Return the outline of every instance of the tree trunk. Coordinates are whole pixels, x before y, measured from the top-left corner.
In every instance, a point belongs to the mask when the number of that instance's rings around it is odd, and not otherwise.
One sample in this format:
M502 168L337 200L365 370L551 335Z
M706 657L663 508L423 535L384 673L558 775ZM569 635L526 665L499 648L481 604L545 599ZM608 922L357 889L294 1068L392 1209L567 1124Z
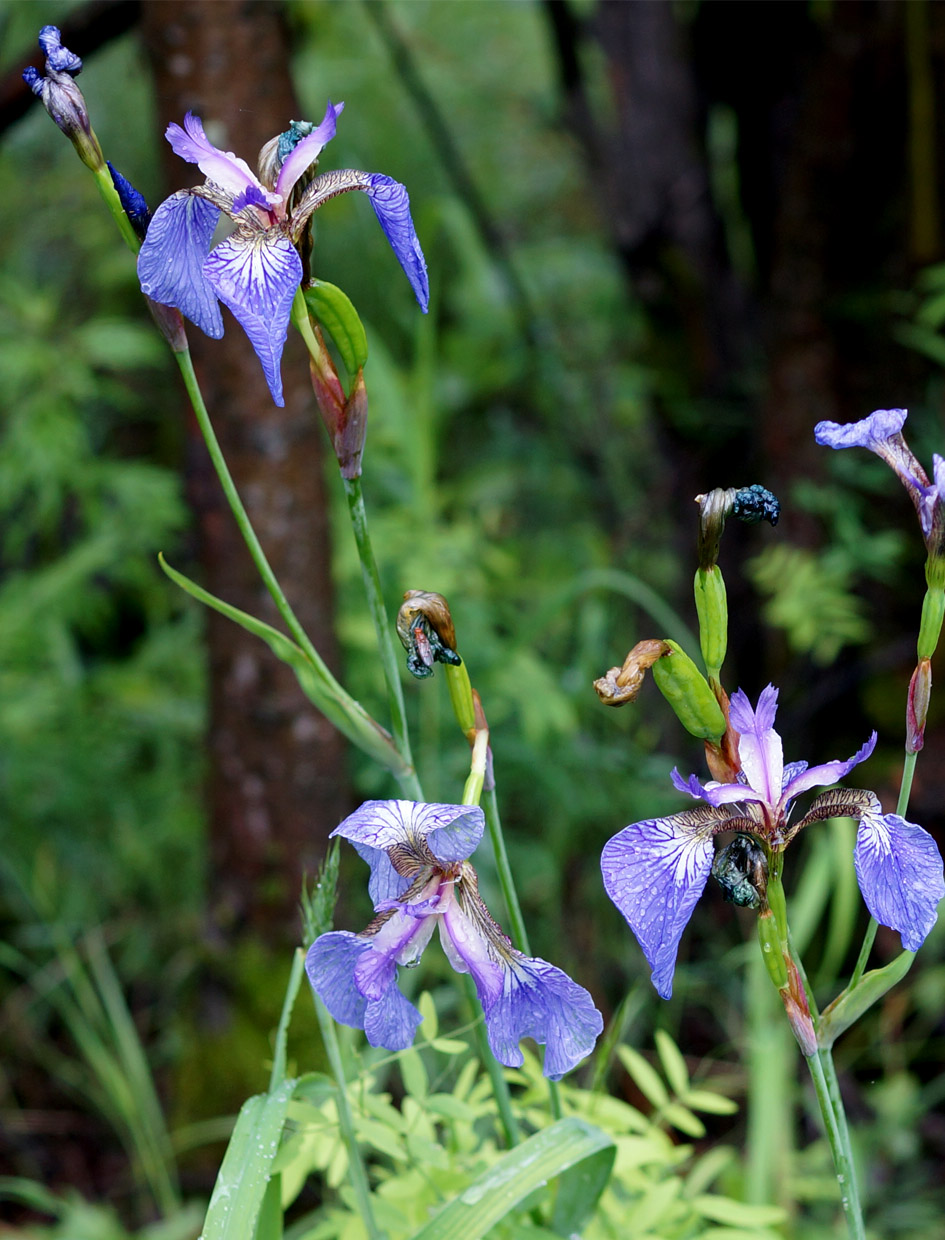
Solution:
M259 640L214 612L207 612L210 661L209 783L211 859L210 892L215 924L228 930L248 926L274 940L297 936L297 905L302 871L313 872L327 835L345 813L343 739L303 696L292 674ZM188 325L196 371L223 451L266 554L300 620L330 666L337 662L332 616L329 533L322 461L322 427L313 402L304 347L291 332L283 360L285 409L274 406L258 360L240 326L224 308L225 335L217 342ZM239 154L253 167L261 145L301 116L290 79L287 35L280 4L234 0L194 4L189 0L144 0L141 32L155 74L159 131L191 110L202 118L215 145ZM260 582L222 494L195 423L190 419L187 477L206 589L238 607L279 626L271 600ZM162 139L168 187L173 190L201 183L199 170L179 160Z

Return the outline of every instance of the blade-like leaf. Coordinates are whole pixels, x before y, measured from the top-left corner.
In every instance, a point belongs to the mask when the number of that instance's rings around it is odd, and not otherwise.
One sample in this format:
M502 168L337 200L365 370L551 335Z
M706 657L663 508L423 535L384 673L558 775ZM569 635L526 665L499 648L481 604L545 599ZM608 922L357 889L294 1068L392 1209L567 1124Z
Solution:
M349 375L353 378L366 362L368 353L366 333L357 312L347 295L335 285L315 279L303 293L307 306L334 341Z

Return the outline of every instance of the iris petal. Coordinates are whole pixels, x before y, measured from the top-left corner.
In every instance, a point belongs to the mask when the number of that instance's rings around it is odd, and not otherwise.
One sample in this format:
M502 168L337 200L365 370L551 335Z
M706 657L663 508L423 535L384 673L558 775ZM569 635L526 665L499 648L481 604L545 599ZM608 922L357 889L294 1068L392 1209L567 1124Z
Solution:
M741 689L731 696L730 717L732 725L739 733L739 755L748 785L761 795L761 799L772 806L777 802L781 793L783 766L783 750L780 735L773 729L777 708L778 690L770 684L760 693L757 707L753 710L747 697Z
M220 213L215 206L184 190L171 196L156 209L138 256L138 273L143 293L158 303L175 307L209 336L219 339L223 334L223 323L216 295L204 274L204 265Z
M850 447L862 447L877 452L885 441L900 433L907 417L906 409L875 410L865 418L854 423L840 424L829 421L819 422L814 429L815 439L818 444L839 450Z
M412 287L421 308L426 314L429 302L429 286L425 259L415 230L410 211L409 196L405 187L388 176L380 174L372 174L367 192L379 222Z
M231 152L225 152L212 145L207 138L200 118L189 111L185 116L183 128L175 123L169 124L164 134L175 153L185 161L196 164L204 174L207 179L234 196L246 191L251 185L265 194L267 202L280 202L279 195L266 192L246 162Z
M402 800L380 801L366 801L330 834L343 836L354 843L384 852L395 846L409 846L417 840L424 840L436 859L444 864L467 859L475 851L484 831L484 816L480 807L437 803L420 803Z
M344 102L334 106L329 100L323 120L317 128L296 144L283 163L276 182L276 192L286 201L297 180L317 158L323 147L335 136L337 118L345 107Z
M637 938L651 968L653 984L662 998L670 998L678 944L711 872L713 856L712 834L726 816L709 808L691 810L665 818L640 821L625 828L604 845L601 862L604 887Z
M209 284L238 320L246 333L262 365L274 402L280 406L284 405L280 367L293 299L303 277L301 260L288 238L279 234L263 233L244 235L237 231L215 248L204 263L204 273Z
M801 793L815 787L825 787L836 783L844 777L857 765L868 758L872 753L877 740L877 734L874 730L871 736L852 757L846 760L835 760L802 770L785 784L781 800L786 808L790 801Z
M504 985L498 998L488 1006L483 1003L486 1026L491 1049L499 1062L509 1067L520 1067L524 1060L518 1044L523 1037L530 1037L546 1048L543 1071L550 1080L558 1080L590 1054L603 1028L603 1020L588 991L576 983L563 971L541 959L516 955L504 972Z
M945 894L942 859L934 840L924 829L894 814L881 815L864 815L860 822L854 856L857 877L862 894L872 916L879 922L899 932L904 949L917 952L937 919L937 906Z

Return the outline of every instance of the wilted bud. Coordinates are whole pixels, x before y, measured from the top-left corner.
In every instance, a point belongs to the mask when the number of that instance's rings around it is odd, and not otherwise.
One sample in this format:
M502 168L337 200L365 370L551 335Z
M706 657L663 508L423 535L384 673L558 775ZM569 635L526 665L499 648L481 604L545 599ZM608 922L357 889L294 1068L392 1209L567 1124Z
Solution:
M719 545L726 519L730 514L749 525L765 519L773 526L777 524L780 513L780 504L774 494L759 484L753 484L747 487L736 489L715 489L705 494L696 496L696 502L700 505L699 564L700 569L708 569L717 564Z
M924 735L932 683L930 658L922 658L918 663L911 678L907 703L907 724L906 753L915 753L922 749L924 742Z
M407 652L407 668L416 678L425 678L432 675L434 661L458 667L463 662L455 649L456 643L455 632L449 607L445 598L436 592L409 590L405 594L396 622L396 631Z
M32 66L23 72L23 79L35 95L40 98L49 115L64 134L70 139L83 162L94 172L105 171L105 160L97 139L91 127L84 96L72 78L82 69L82 60L62 45L59 28L45 25L39 33L39 43L46 57L45 78Z
M619 706L635 699L644 680L646 671L650 669L656 661L669 652L670 647L667 642L655 639L646 639L636 644L626 657L622 666L612 668L602 677L594 681L594 688L603 704Z
M156 302L145 295L145 299L148 309L160 332L175 353L185 353L189 347L182 315L177 308Z
M794 959L783 957L787 973L787 985L779 989L787 1018L802 1053L809 1058L817 1052L818 1046L816 1033L812 1021L806 992Z
M755 909L760 908L765 899L768 873L768 864L764 848L752 836L740 833L726 846L716 854L711 873L723 889L724 899L739 906Z
M143 196L110 162L106 161L113 185L118 194L121 205L126 214L139 241L144 241L151 218L151 212Z

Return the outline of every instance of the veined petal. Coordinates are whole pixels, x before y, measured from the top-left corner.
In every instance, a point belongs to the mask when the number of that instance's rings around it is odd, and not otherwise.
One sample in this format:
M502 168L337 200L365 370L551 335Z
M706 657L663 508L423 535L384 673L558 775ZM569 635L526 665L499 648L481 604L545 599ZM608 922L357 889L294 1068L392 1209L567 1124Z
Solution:
M204 265L220 213L216 207L186 190L172 195L158 207L150 223L138 257L138 274L143 293L160 304L174 306L212 338L221 338L224 328L216 294L204 275Z
M750 787L761 794L761 799L770 805L775 805L781 794L783 766L783 752L781 738L773 727L777 709L778 690L770 684L760 693L757 708L753 710L745 693L739 689L732 695L730 703L730 717L732 725L739 733L739 755L744 773Z
M712 834L728 820L724 811L700 807L661 819L647 820L629 825L607 842L602 853L601 866L605 890L630 925L651 967L653 984L662 998L670 998L676 957L680 939L711 872L713 857Z
M937 919L937 906L945 894L942 859L934 840L924 829L894 814L865 814L860 822L854 856L857 879L869 911L877 921L899 932L904 950L915 951L920 947Z
M365 802L331 833L386 853L391 847L415 848L419 841L424 841L435 859L445 865L468 858L480 842L485 826L483 811L479 807L437 803L422 803L400 800Z
M345 107L344 102L334 106L329 99L323 120L312 132L296 144L283 163L276 181L276 191L283 201L287 201L292 190L299 178L316 159L322 149L335 135L337 118Z
M169 124L165 132L165 137L177 155L188 162L196 164L208 179L235 197L244 192L251 186L257 188L264 196L268 203L275 204L281 201L280 196L265 190L245 161L231 152L225 152L212 145L207 138L200 118L189 111L185 116L183 128L175 123Z
M370 868L370 873L368 886L369 895L376 910L382 902L392 899L398 899L407 889L413 880L411 876L398 874L386 852L356 841L352 841L354 848Z
M877 740L877 734L874 730L871 736L852 757L846 760L835 760L802 770L785 784L781 798L782 807L786 807L799 794L814 787L825 787L836 783L843 778L857 765L868 758L872 753Z
M221 301L228 306L244 329L261 363L274 401L279 406L284 405L280 368L293 298L302 278L301 260L287 237L274 232L243 234L238 230L211 252L203 267L206 279Z
M404 997L396 983L395 970L391 970L387 987L374 999L367 999L360 992L355 981L355 972L368 951L373 953L372 940L349 932L330 932L313 942L306 956L306 969L310 983L334 1019L343 1024L364 1030L370 1044L394 1051L404 1049L412 1043L416 1029L422 1018L418 1010Z
M484 1002L484 1014L490 1046L498 1061L508 1067L520 1067L524 1061L518 1042L528 1036L546 1047L543 1072L550 1080L558 1080L590 1054L603 1028L603 1020L588 991L576 983L563 971L541 959L525 957L516 952L511 962L504 970L501 993L487 1006Z
M416 298L423 312L427 312L429 300L429 285L425 260L411 217L408 192L404 186L386 175L372 174L367 192L378 220L413 289Z

